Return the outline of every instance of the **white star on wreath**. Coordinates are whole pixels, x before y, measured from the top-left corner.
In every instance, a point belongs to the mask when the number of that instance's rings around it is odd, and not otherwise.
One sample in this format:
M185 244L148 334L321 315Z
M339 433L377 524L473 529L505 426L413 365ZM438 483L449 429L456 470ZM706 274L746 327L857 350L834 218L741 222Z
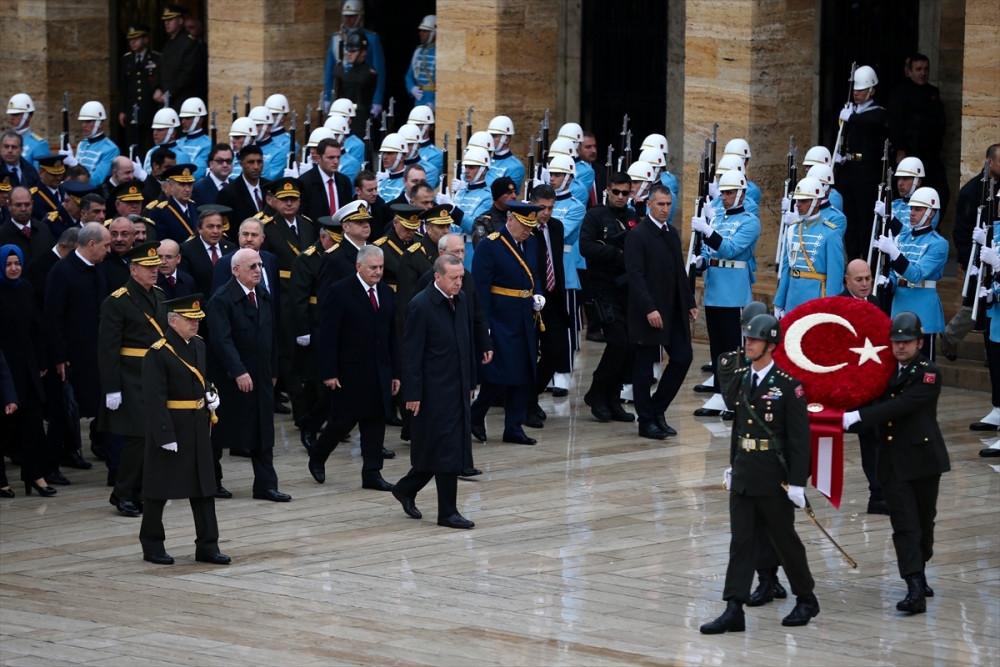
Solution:
M858 367L862 365L866 362L870 360L880 364L882 363L878 354L889 346L873 346L870 340L866 336L863 347L856 347L848 348L859 355Z

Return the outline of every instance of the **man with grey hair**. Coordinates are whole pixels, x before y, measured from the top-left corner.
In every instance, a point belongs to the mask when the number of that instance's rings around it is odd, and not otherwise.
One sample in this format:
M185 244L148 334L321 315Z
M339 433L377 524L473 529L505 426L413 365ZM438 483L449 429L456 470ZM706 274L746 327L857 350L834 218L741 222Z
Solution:
M111 172L107 179L98 187L98 193L107 201L113 201L116 188L122 183L136 178L134 169L136 165L126 156L118 156L112 160L111 167Z
M318 484L325 481L324 464L341 439L350 433L355 425L359 426L363 462L362 485L365 489L391 491L393 486L382 478L385 421L392 411L392 398L400 389L400 363L394 313L394 291L381 280L384 269L384 254L379 246L365 245L357 250L356 273L330 285L321 299L319 346L324 352L319 358L320 374L324 384L331 389L330 408L327 425L310 451L308 469Z
M271 295L277 317L280 306L279 273L277 257L266 250L261 250L265 236L265 228L262 222L254 218L248 218L241 223L238 231L237 242L240 248L252 249L258 252L262 258L263 268L261 279L261 285ZM231 265L233 257L233 251L221 257L215 264L210 291L213 295L223 286L228 283L232 276Z

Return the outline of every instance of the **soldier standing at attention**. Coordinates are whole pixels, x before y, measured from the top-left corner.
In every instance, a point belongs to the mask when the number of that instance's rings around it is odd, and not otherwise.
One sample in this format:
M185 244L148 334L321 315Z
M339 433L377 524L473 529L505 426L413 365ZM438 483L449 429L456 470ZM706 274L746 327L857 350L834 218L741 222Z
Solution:
M122 56L119 68L119 108L118 119L120 126L128 130L131 126L134 106L138 104L137 124L139 152L149 148L149 138L153 117L160 106L154 99L154 91L161 88L160 75L160 54L149 49L149 29L146 25L133 24L128 27L126 37L129 44L130 51Z
M169 93L169 106L176 111L180 109L182 103L189 98L200 94L196 84L196 75L199 64L200 50L198 40L184 29L185 8L175 5L165 5L161 17L167 41L160 56L160 86L154 93L154 101L163 104L165 97L165 93Z
M35 109L32 99L27 94L17 93L10 98L6 111L10 125L10 129L22 137L22 157L30 162L37 168L38 164L37 160L39 156L47 155L51 153L47 140L31 131L30 125Z
M418 31L420 43L414 51L409 68L406 73L405 80L407 89L411 97L418 103L429 106L432 110L435 106L436 54L436 15L426 15L418 26Z
M340 65L346 70L353 68L353 63L347 59L345 51L351 37L356 35L365 39L370 50L368 60L377 73L377 83L374 89L373 103L370 109L371 116L377 117L381 114L385 83L385 57L378 34L363 27L365 10L363 0L344 0L341 11L342 22L340 31L332 36L327 55L324 74L325 101L334 100L334 104L330 105L330 112L334 113L338 97L349 97L341 92L339 96L335 94L334 78L335 69ZM357 108L360 119L354 126L353 133L359 137L364 135L366 120L369 110ZM349 115L352 119L355 115L353 109ZM351 98L357 105L358 100Z
M814 581L809 569L805 549L794 527L794 507L806 507L805 489L810 471L810 429L805 392L802 384L775 365L772 355L780 340L780 325L774 316L762 314L753 318L743 330L748 365L743 365L738 350L720 356L718 364L723 396L729 409L735 412L730 457L731 467L724 472L724 487L730 491L729 505L732 533L723 599L727 601L726 611L717 619L700 627L701 634L715 634L745 630L744 604L750 601L754 573L758 559L758 532L763 528L772 542L797 598L795 609L781 621L783 626L804 626L819 613L818 601L813 593Z
M357 114L362 118L367 118L368 114L375 115L375 105L381 113L381 105L373 103L379 81L379 72L366 62L369 45L367 37L359 31L348 36L345 46L345 62L338 63L333 71L338 99L344 96L354 102ZM353 126L354 133L364 132L364 123Z
M82 166L90 173L89 183L97 188L110 176L113 160L120 155L118 147L104 132L107 115L103 104L97 101L87 101L81 108L78 118L81 123L81 130L85 138L78 144L75 155L72 147L59 150L67 167Z

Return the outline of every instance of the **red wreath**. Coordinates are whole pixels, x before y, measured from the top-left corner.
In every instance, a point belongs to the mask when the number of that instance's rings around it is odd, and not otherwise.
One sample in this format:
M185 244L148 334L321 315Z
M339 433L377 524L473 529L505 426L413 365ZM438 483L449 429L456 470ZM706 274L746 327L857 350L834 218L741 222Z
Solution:
M781 320L782 342L773 355L777 365L802 382L809 402L822 404L826 408L853 410L875 399L885 390L897 364L892 352L889 336L891 319L880 309L866 300L836 296L812 300L797 307Z

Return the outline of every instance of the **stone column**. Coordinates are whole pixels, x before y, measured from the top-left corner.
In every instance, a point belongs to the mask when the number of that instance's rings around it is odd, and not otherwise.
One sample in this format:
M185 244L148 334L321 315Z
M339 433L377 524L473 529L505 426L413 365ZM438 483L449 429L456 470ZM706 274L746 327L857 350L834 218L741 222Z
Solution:
M3 108L11 95L20 92L30 94L37 110L31 124L34 132L48 139L53 150L57 149L62 123L61 113L63 92L70 94L70 135L74 146L81 138L77 118L80 106L86 101L96 100L104 104L111 122L116 122L117 110L110 105L110 73L108 55L110 51L109 3L99 0L6 0L0 3L0 86ZM6 117L0 123L6 125Z
M961 182L965 182L981 171L987 147L1000 141L1000 48L1000 7L995 0L966 0L961 127ZM953 202L958 195L954 191Z

